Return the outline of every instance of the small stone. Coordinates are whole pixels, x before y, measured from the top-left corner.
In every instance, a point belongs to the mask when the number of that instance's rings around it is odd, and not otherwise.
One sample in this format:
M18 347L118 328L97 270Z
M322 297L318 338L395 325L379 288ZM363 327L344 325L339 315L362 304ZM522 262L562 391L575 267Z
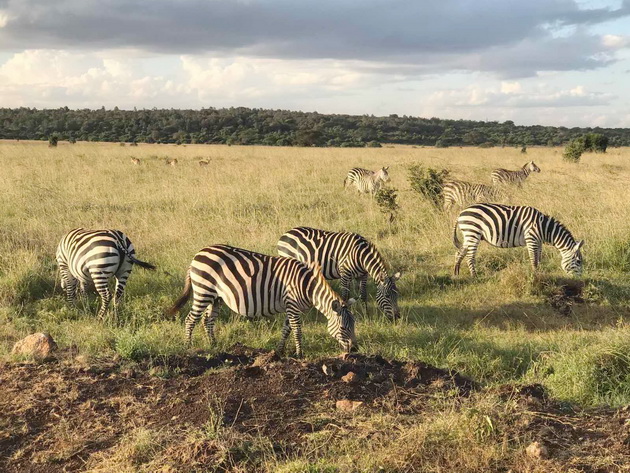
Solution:
M358 376L353 372L351 371L344 376L340 379L346 383L352 384L358 382L359 380Z
M56 343L49 334L40 332L28 336L21 340L16 342L12 350L12 354L24 355L28 355L38 360L44 360L50 358L55 350L57 350L57 345Z
M354 411L363 406L365 402L359 401L354 401L345 399L343 400L338 400L336 403L336 408L337 410L348 411Z
M526 452L529 457L537 459L543 459L548 457L548 448L543 445L539 442L535 441L530 444L526 449Z
M332 376L333 372L332 372L331 368L329 368L326 364L322 364L322 369L323 373L327 376Z

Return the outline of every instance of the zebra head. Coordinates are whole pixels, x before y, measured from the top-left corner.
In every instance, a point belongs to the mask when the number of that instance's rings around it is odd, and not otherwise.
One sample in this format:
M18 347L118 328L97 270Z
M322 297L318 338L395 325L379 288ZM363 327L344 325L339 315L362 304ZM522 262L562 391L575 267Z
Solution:
M328 331L340 344L343 350L347 353L358 350L356 339L354 318L349 308L356 300L351 298L346 302L341 301L336 299L332 301L332 310L335 314L328 318Z
M377 304L390 320L395 320L399 318L400 314L398 306L398 291L396 285L396 281L401 277L401 272L397 272L389 278L385 273L380 283L378 283L376 293L376 300Z
M562 253L562 258L561 265L563 270L568 274L579 276L581 275L583 267L583 259L581 253L581 249L583 245L584 241L582 240L575 243L574 247L565 249Z
M381 170L378 171L378 176L382 181L383 182L388 182L390 179L388 172L389 166L385 166L387 167L382 167Z
M540 173L541 170L540 169L533 161L530 161L527 166L530 172L535 172Z

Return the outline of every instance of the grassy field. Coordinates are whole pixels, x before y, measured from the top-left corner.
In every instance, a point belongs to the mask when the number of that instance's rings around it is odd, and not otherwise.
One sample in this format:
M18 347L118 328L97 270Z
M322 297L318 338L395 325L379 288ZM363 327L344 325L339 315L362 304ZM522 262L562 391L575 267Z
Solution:
M458 372L490 389L508 383L540 383L556 400L584 408L630 404L630 199L630 149L611 149L604 155L586 154L578 165L563 162L560 148L530 148L525 156L515 149L438 149L395 146L376 149L335 149L254 147L85 144L63 144L49 149L46 143L0 142L0 356L12 363L11 348L15 341L33 331L47 331L65 348L89 364L113 358L134 364L187 353L182 320L168 320L162 313L181 293L186 269L196 251L210 244L225 243L275 255L277 238L296 225L357 232L374 242L393 269L404 272L399 284L402 321L392 325L375 312L374 285L369 284L371 314L355 308L358 340L363 353L405 360L419 360ZM574 304L568 314L560 314L549 300L563 279L558 252L546 246L539 275L532 276L525 248L504 250L482 245L478 257L479 277L473 281L465 267L458 278L450 278L455 255L450 236L456 212L446 214L437 210L410 189L406 170L411 163L450 169L454 177L488 184L493 167L516 168L533 159L542 170L506 198L505 203L531 205L563 222L577 239L585 239L584 302ZM297 458L269 456L257 469L273 471L417 471L405 438L420 438L425 471L485 471L514 449L492 434L466 436L469 418L449 399L440 401L439 416L414 418L400 432L392 430L392 419L381 412L364 421L382 426L383 436L373 440L350 438L329 449L318 449ZM139 258L158 265L157 273L134 269L118 319L96 320L97 297L90 294L71 308L61 295L53 253L62 234L78 226L89 228L116 228L125 231L134 244ZM224 311L216 327L218 345L211 348L200 327L195 333L194 348L212 356L238 343L271 350L279 340L281 319L248 322ZM387 165L398 195L401 211L393 226L369 198L343 189L344 174L354 165L374 169ZM323 316L312 311L305 316L304 351L309 360L337 354L336 342L327 335ZM499 402L489 394L468 402L468 409L482 410ZM348 455L355 448L370 449L375 464ZM446 435L450 458L432 454ZM120 471L164 471L131 462ZM384 460L391 449L407 451L395 463ZM515 461L515 471L535 471L537 467ZM178 166L165 166L165 158L178 158ZM139 166L131 164L131 155L142 160ZM145 440L159 434L144 430ZM199 159L209 160L209 166L198 166ZM458 423L457 434L446 428ZM472 463L452 462L465 457ZM553 471L549 464L539 471Z

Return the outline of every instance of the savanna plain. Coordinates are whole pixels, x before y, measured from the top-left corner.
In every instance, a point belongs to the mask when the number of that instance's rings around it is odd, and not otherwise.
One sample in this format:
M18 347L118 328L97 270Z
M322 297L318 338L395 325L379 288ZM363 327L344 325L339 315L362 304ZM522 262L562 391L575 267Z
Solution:
M183 145L58 144L4 141L0 149L0 471L180 472L201 471L344 472L630 471L630 184L630 149L614 148L603 154L584 154L579 164L563 162L561 148L491 149L388 146L372 149L295 148ZM358 232L376 245L392 270L403 271L399 283L401 320L391 323L376 309L374 284L370 280L368 314L360 304L353 306L360 354L340 358L337 343L327 334L324 316L313 310L304 315L304 360L278 356L272 351L279 340L282 318L247 321L223 308L216 326L217 343L212 347L199 326L189 349L184 342L183 311L175 321L164 312L182 292L186 269L195 253L207 245L224 243L274 255L282 233L297 225ZM503 203L533 206L563 222L577 239L584 239L584 275L574 280L561 273L559 252L546 246L538 273L531 271L525 248L499 249L482 244L478 256L479 277L473 280L464 266L459 277L451 277L454 261L452 230L457 211L444 213L411 189L407 176L410 164L450 170L454 178L489 184L491 170L497 167L516 169L532 159L542 170L503 197ZM99 299L90 290L71 305L63 299L56 268L55 249L62 235L75 227L121 229L132 239L139 259L156 264L156 272L135 268L128 282L124 304L101 321L95 317ZM396 188L400 209L393 223L369 197L343 188L344 176L354 166L375 169L390 165L391 187ZM14 343L29 333L49 332L60 347L53 359L41 362L10 354ZM355 401L353 411L336 405L341 400Z

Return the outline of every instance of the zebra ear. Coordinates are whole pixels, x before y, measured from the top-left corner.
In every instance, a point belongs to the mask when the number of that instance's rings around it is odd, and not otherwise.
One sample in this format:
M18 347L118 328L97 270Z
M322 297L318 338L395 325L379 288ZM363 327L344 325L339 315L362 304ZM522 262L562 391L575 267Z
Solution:
M392 277L392 280L396 281L396 280L400 279L401 275L401 272L399 271L395 273L394 273Z
M388 166L381 168L385 171L387 171L389 168L389 166Z
M333 300L332 304L332 308L335 312L339 313L340 309L341 309L341 305L339 301L337 300Z

